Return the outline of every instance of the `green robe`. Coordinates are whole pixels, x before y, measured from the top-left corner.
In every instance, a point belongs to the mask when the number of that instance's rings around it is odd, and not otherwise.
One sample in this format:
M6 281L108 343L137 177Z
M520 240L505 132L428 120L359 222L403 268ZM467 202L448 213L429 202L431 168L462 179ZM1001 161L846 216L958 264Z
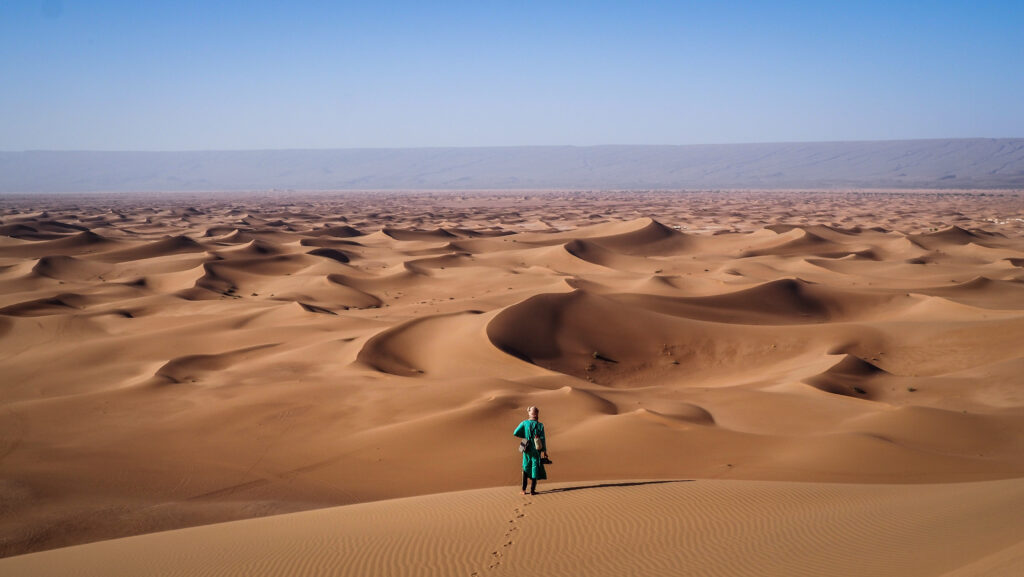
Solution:
M514 432L515 437L530 439L527 449L522 455L522 470L527 473L530 478L540 480L547 479L545 468L541 460L540 452L535 447L532 441L534 434L540 437L546 450L547 447L543 424L537 421L525 420L518 425Z

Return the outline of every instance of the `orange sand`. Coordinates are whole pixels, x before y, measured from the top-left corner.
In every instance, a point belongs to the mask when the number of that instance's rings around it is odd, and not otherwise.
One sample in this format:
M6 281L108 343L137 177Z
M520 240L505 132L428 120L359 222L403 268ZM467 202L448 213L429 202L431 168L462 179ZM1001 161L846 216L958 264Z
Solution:
M119 539L0 560L0 570L11 575L61 576L70 574L86 576L292 575L495 576L533 574L557 575L864 576L1015 576L1024 562L1024 523L1019 519L1024 483L1019 480L931 485L859 485L754 481L675 481L557 484L535 497L521 497L501 487L353 505Z
M598 479L697 479L692 483L624 486L552 493L530 500L542 541L517 541L518 556L493 571L538 571L541 566L613 575L635 565L657 575L692 566L695 574L847 574L864 563L871 575L995 575L1024 556L1020 479L1024 474L1024 198L1015 192L919 193L564 193L272 196L0 198L0 554L7 556L163 530L355 503L346 507L118 540L0 561L0 572L26 562L33 572L88 560L103 574L105 555L128 555L160 574L179 570L143 551L157 549L241 574L259 535L292 531L330 549L312 553L308 574L464 574L488 568L478 558L513 507L523 507L512 430L528 405L539 405L550 437L552 487L586 486ZM352 560L355 537L379 535L379 547ZM617 545L621 523L651 547ZM284 547L266 554L282 565L306 563ZM441 545L423 536L450 529L468 535ZM236 533L247 541L219 552L213 534L229 540ZM575 547L596 557L588 562L565 552ZM785 552L771 562L768 544Z

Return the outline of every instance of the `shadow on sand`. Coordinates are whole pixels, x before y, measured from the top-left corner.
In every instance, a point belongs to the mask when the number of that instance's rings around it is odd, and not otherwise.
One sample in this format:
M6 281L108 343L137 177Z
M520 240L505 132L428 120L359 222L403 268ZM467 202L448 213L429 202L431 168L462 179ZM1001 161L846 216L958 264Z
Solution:
M676 483L694 482L694 479L680 479L676 480L664 480L646 481L632 482L610 483L559 488L546 490L538 491L538 495L591 489L617 487L628 487L659 484Z

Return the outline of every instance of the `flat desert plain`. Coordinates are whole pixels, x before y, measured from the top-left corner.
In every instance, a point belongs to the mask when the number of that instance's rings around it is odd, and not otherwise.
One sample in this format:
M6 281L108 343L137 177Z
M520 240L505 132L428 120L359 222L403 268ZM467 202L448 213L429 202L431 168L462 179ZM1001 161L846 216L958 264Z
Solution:
M0 197L0 555L0 575L929 575L1020 575L1024 569L1024 193L1011 191L881 191L537 192L494 193L195 194ZM520 463L512 431L532 404L540 407L553 463L536 496L519 495Z

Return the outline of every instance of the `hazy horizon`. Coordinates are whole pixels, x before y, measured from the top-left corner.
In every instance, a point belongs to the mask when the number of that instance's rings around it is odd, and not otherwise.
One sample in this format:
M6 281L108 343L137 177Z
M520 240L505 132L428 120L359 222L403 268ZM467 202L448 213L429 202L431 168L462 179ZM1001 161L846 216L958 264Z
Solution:
M1017 100L1024 91L1024 5L1013 2L866 2L824 5L804 2L634 3L617 2L557 3L390 2L384 4L231 2L133 3L122 1L41 0L0 3L0 74L7 80L0 96L0 151L151 151L296 150L528 146L675 145L891 141L1024 136L1024 109Z
M955 138L885 138L869 140L754 140L742 142L690 142L683 145L658 145L658 143L636 143L630 146L620 142L605 142L598 145L567 145L567 143L551 143L551 145L499 145L396 147L300 147L288 149L280 148L248 149L164 149L142 150L107 149L27 149L15 151L0 151L6 153L149 153L157 154L172 153L259 153L284 152L375 151L464 150L493 149L573 149L632 148L660 148L737 147L769 145L858 145L858 143L883 143L961 140L1022 140L1024 136L967 136Z
M291 189L297 190L586 189L829 188L1024 188L1024 139L939 139L933 140L758 144L482 147L150 152L144 151L112 152L68 151L0 152L0 192L207 191Z
M1024 136L1007 135L992 137L927 138L904 138L861 140L834 140L830 141L812 140L723 142L698 142L682 144L656 144L648 143L626 144L612 142L597 144L566 144L562 143L498 145L472 145L374 146L305 147L285 148L157 149L128 150L124 149L38 149L4 150L0 152L11 153L47 153L51 152L64 153L202 153L231 152L314 152L376 150L449 150L468 149L571 148L606 148L629 147L671 148L714 146L728 147L733 146L784 145L899 143L962 141L1011 141L1024 140Z

